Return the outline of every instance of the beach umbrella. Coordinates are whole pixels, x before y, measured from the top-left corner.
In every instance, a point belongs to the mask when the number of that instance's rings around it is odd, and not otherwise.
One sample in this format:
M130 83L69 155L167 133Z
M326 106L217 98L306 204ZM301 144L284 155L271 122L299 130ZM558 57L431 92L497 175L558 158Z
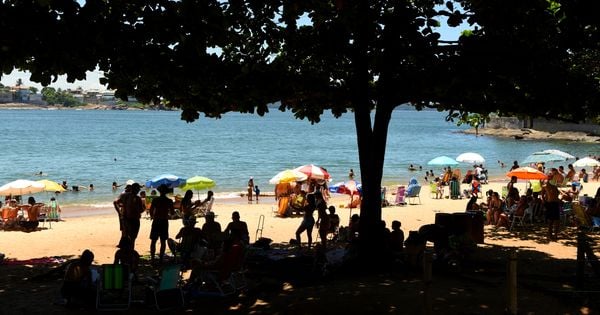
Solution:
M600 161L597 160L589 157L584 157L574 162L573 165L575 167L589 167L600 166Z
M206 177L200 176L194 176L190 178L188 178L185 182L185 183L180 185L179 188L184 191L191 190L195 190L198 194L198 199L199 197L199 191L201 190L210 188L215 186L215 182L211 179Z
M10 195L18 195L31 194L39 192L44 191L45 186L41 183L35 181L19 179L8 183L0 187L0 194L5 196Z
M184 184L180 185L179 188L183 190L201 190L210 188L215 186L215 182L211 179L206 177L200 176L194 176L192 177L187 179Z
M49 180L45 179L41 180L35 181L44 185L44 191L51 192L63 192L67 190L61 186L59 183Z
M475 164L481 164L485 162L485 160L480 154L471 152L467 152L459 155L456 159L456 161L461 162Z
M326 180L330 179L330 175L326 170L321 167L313 165L314 164L310 164L308 165L304 165L294 169L296 171L298 171L305 174L309 179Z
M183 178L170 174L164 174L155 177L149 180L145 184L147 188L157 188L161 185L165 185L169 188L175 188L180 186L181 185L185 184L186 180Z
M433 166L452 166L460 164L455 160L447 156L439 156L429 161L427 164Z
M507 173L506 176L510 178L510 177L515 176L519 179L526 180L542 180L547 179L547 175L542 172L536 169L529 167L519 167Z
M565 157L555 154L553 154L545 152L534 152L523 160L522 162L523 164L538 163L542 163L560 161L565 161L566 159Z
M277 174L272 178L269 181L270 184L276 185L281 183L285 183L298 182L305 181L308 177L307 175L297 170L285 169L287 170L282 171Z
M548 153L564 157L566 159L575 159L575 156L563 151L555 149L547 149L540 152Z
M346 194L353 196L351 195L360 195L362 192L362 185L358 182L354 180L348 180L350 181L336 183L328 187L329 191L333 193Z

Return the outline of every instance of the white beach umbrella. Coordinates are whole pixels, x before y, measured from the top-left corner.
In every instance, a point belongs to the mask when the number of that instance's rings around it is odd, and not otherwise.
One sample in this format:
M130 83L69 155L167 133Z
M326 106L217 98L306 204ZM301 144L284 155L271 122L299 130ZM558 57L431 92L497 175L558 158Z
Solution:
M457 155L456 161L466 163L477 164L481 164L485 162L485 160L480 154L472 152L465 152L467 153L463 153L458 156Z
M563 151L555 149L549 149L542 151L542 152L556 155L564 157L566 159L575 159L575 156Z
M35 181L19 179L8 183L0 187L0 194L5 196L10 195L18 195L31 194L39 192L44 191L45 185L41 183Z
M585 157L581 159L580 159L573 163L573 166L576 167L589 167L600 166L600 161L594 159L589 157Z

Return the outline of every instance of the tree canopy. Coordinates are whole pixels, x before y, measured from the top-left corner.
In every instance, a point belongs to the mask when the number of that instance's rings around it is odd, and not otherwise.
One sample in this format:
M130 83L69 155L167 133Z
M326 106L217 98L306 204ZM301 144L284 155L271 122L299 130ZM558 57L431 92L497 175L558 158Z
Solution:
M451 1L431 0L345 0L323 1L258 0L202 1L136 0L132 1L88 0L82 5L70 0L0 1L0 26L6 35L0 38L0 69L6 73L15 67L31 71L33 80L48 85L56 74L67 74L68 80L83 79L86 71L99 67L105 74L104 82L120 96L134 95L142 102L162 102L182 109L182 119L193 122L201 114L215 118L230 111L264 114L271 103L281 102L280 109L293 111L297 117L317 122L325 109L339 116L349 111L354 113L363 186L363 201L361 209L361 234L371 245L378 236L375 229L381 218L380 190L388 128L393 108L407 102L419 109L428 107L451 111L451 117L474 113L487 114L493 112L574 119L598 114L600 110L597 60L600 31L600 3L587 0L498 0L486 1L464 0ZM443 22L455 27L464 21L471 26L457 41L441 41L437 29ZM35 34L35 38L24 42L18 34Z

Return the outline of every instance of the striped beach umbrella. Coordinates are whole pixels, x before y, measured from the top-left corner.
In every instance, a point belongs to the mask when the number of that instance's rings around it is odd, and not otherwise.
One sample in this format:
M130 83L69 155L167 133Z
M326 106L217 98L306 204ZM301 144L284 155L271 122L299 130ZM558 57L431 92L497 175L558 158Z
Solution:
M309 165L304 165L294 169L296 171L298 171L305 174L309 179L326 180L330 179L330 175L324 168L311 164L307 164Z

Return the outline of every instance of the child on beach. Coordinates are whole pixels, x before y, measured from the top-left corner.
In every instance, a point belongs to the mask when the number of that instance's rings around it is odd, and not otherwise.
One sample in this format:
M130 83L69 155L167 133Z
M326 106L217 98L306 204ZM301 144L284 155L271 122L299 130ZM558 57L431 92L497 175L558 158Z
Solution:
M256 203L258 203L259 199L260 191L259 187L256 184L254 187L254 191L256 199Z

